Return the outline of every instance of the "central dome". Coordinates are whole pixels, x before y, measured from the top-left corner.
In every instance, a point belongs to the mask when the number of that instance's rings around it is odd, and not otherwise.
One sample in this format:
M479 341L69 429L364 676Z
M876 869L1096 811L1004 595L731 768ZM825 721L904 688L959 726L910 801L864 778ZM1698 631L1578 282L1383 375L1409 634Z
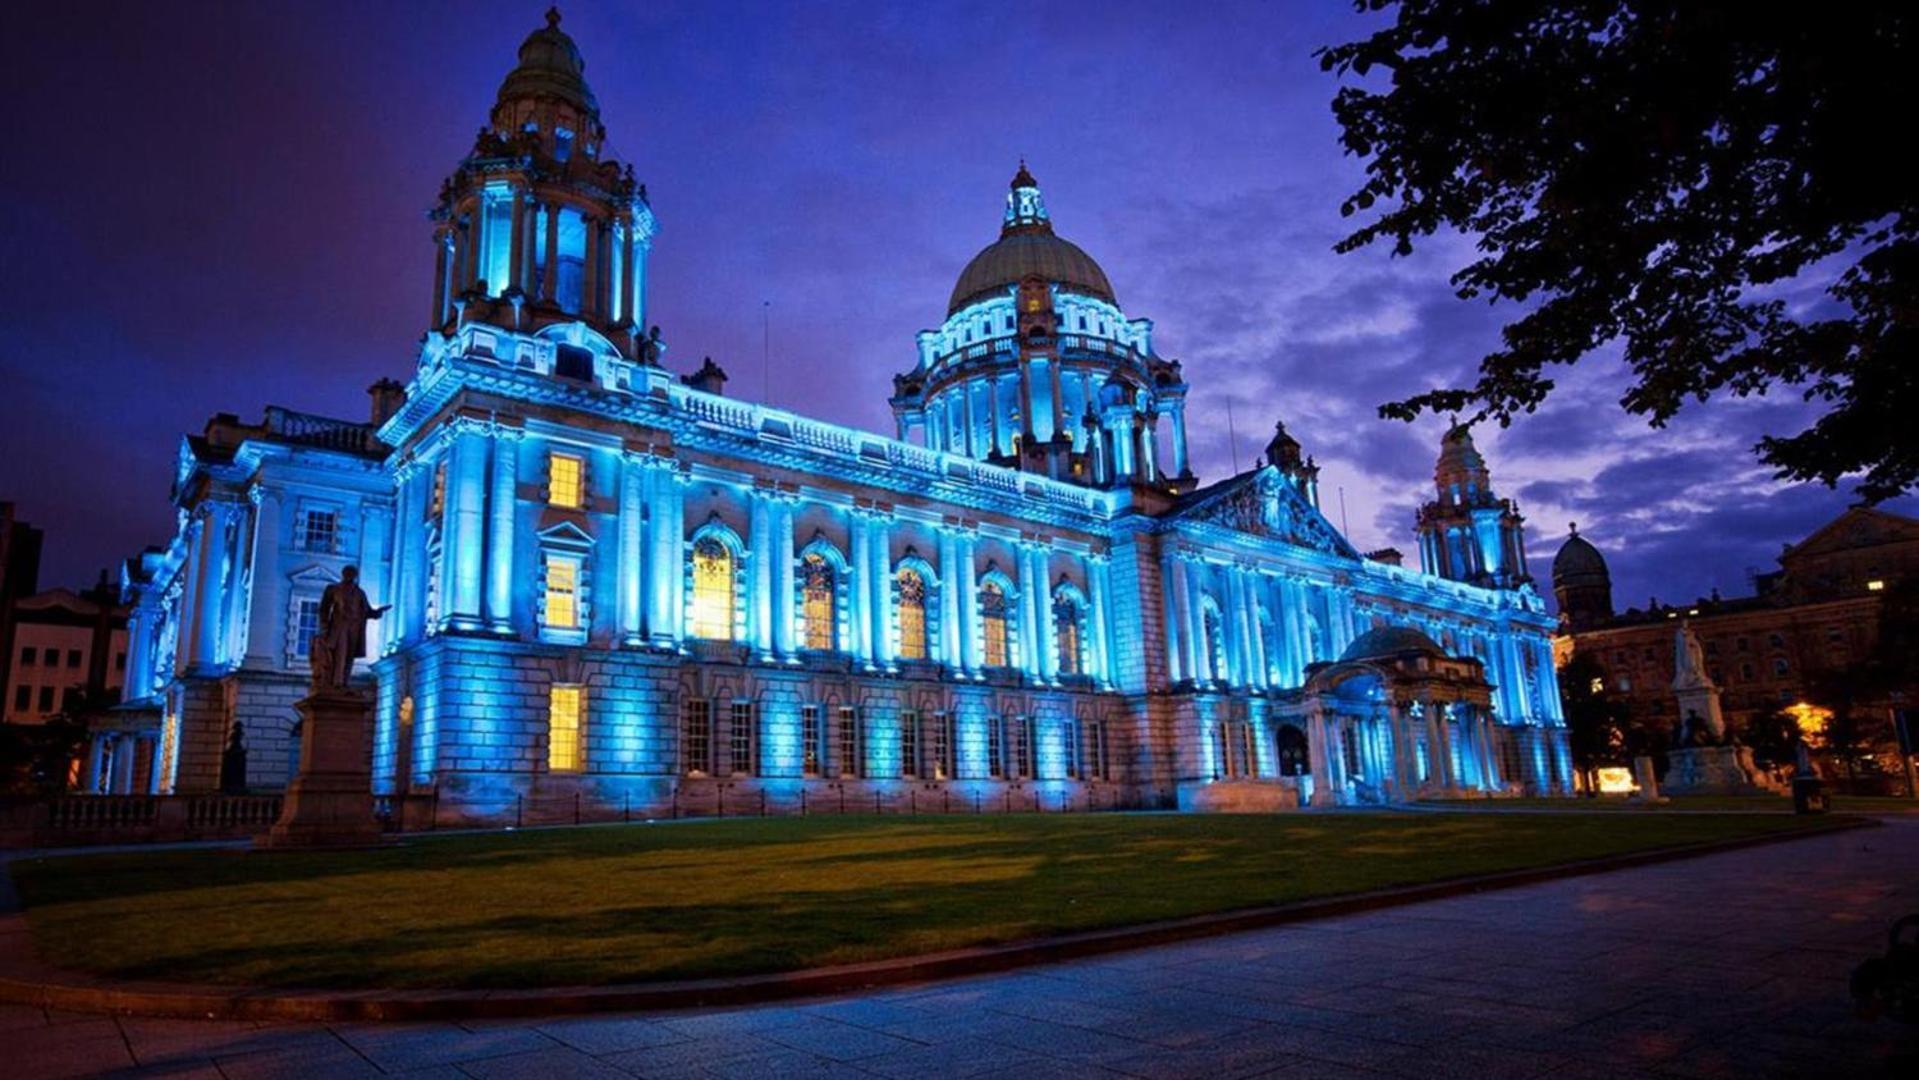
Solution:
M1035 276L1066 291L1081 294L1117 305L1115 294L1103 269L1084 250L1055 234L1035 182L1023 163L1012 182L1001 237L975 255L962 272L949 299L949 315L978 300L1004 294L1027 278Z
M583 77L585 64L573 39L559 29L560 15L556 8L547 11L545 27L529 34L518 51L519 65L506 77L498 93L498 102L502 104L518 99L537 98L557 99L596 119L599 114L597 100Z

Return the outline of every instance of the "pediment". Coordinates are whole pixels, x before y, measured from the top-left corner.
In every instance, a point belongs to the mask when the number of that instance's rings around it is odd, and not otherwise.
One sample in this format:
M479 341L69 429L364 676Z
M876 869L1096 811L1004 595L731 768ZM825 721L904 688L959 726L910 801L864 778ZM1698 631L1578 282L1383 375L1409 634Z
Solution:
M1227 482L1175 514L1179 519L1210 524L1247 535L1273 539L1296 546L1347 558L1359 558L1357 550L1273 466L1266 466L1246 476Z
M540 545L582 549L591 548L596 542L596 538L575 521L570 519L563 519L541 528L536 534Z

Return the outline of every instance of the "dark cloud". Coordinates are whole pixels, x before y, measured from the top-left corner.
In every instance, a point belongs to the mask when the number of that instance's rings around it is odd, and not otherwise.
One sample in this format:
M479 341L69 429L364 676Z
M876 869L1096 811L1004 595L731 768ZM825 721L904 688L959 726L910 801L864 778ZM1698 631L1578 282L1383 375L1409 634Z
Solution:
M1331 252L1351 223L1336 211L1362 174L1339 150L1314 47L1359 35L1377 20L1333 0L1313 5L1107 5L1095 19L1073 4L566 4L565 27L580 40L616 155L635 163L661 217L650 299L678 369L711 354L732 371L734 392L886 432L891 375L914 362L913 331L939 322L959 267L996 234L1005 183L1021 154L1033 164L1061 231L1103 262L1129 314L1154 318L1162 351L1186 361L1196 469L1209 478L1252 463L1279 417L1325 466L1324 503L1362 547L1410 547L1411 513L1428 488L1442 420L1405 425L1376 417L1381 402L1469 379L1514 310L1455 300L1447 277L1473 253L1459 237L1432 237L1410 258ZM520 3L425 0L404 5L28 5L0 36L0 91L10 103L9 153L0 162L0 286L10 306L0 357L10 413L0 428L1 493L51 532L49 581L76 580L170 531L166 486L177 438L220 410L255 415L266 403L359 416L367 383L409 371L429 293L431 252L422 212L478 127L538 10ZM1843 494L1774 485L1748 455L1756 436L1807 415L1790 399L1687 410L1663 433L1619 412L1619 365L1590 362L1567 374L1545 411L1480 437L1502 491L1518 493L1535 520L1534 551L1549 549L1570 514L1613 551L1623 590L1679 594L1771 554L1844 502Z

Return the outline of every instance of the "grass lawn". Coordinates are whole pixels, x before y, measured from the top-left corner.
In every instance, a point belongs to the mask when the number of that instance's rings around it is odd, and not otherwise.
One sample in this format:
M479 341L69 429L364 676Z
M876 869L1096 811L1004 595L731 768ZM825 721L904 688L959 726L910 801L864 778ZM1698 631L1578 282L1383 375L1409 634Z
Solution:
M1701 841L1793 830L1809 823L1788 815L1379 814L1260 816L1129 815L752 819L416 838L397 848L360 853L263 856L234 851L99 855L15 861L13 868L40 953L66 967L115 976L289 987L530 987L765 972L858 961L1213 912Z

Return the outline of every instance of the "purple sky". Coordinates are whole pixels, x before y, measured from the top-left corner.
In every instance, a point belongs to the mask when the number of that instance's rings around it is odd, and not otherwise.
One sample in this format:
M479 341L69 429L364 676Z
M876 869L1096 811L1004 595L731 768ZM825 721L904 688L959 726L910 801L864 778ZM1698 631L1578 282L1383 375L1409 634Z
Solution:
M1411 545L1412 508L1428 494L1440 425L1376 420L1376 404L1470 372L1509 311L1453 300L1445 279L1469 248L1445 237L1410 259L1330 252L1359 164L1341 156L1313 49L1369 30L1345 3L1193 5L575 3L563 7L603 110L612 154L635 164L663 225L652 262L651 310L681 371L709 353L730 370L739 397L761 396L761 301L771 301L773 401L813 415L890 433L889 378L914 360L913 332L938 323L959 268L995 235L1006 181L1023 154L1041 182L1059 230L1101 260L1128 315L1153 317L1161 352L1183 359L1192 391L1194 467L1209 481L1230 471L1229 399L1246 468L1280 416L1322 464L1324 509L1363 548ZM10 14L0 53L9 135L0 162L0 374L8 400L0 433L0 494L50 534L43 585L75 582L172 531L166 492L177 438L220 410L255 419L266 404L359 417L372 380L408 376L430 300L431 247L423 212L481 124L522 37L541 23L542 3L29 4ZM1746 575L1850 502L1847 492L1773 484L1747 451L1762 430L1793 430L1805 408L1789 397L1696 406L1658 433L1616 408L1625 372L1615 361L1588 360L1539 415L1479 437L1500 491L1522 502L1535 572L1543 579L1571 518L1610 556L1619 606L1746 589Z

